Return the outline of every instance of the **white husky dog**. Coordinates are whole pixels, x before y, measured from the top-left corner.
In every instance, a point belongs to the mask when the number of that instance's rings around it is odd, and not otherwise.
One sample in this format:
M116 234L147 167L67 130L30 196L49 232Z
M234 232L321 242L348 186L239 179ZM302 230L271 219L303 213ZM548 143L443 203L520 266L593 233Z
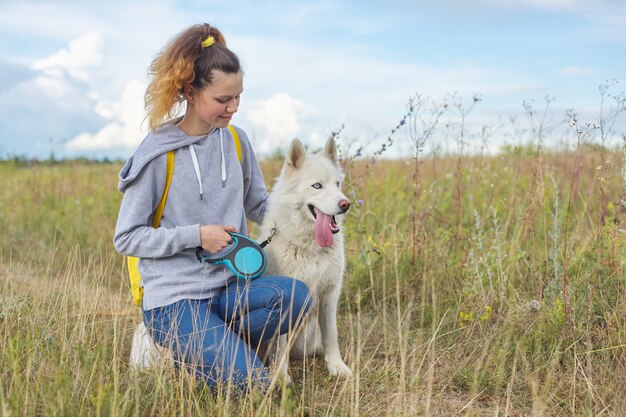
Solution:
M339 167L335 141L331 136L321 154L308 155L300 141L296 139L292 141L281 173L271 193L260 234L261 239L273 234L271 242L265 248L268 258L266 274L287 276L299 279L307 284L312 296L313 304L301 326L289 335L279 336L272 356L278 373L289 382L290 378L287 372L289 354L301 358L323 353L330 375L351 376L352 372L342 359L339 349L336 311L344 274L344 257L343 236L340 230L340 222L351 205L340 189L343 176ZM165 357L171 357L171 352L155 346L143 323L139 323L133 337L130 360L132 365L139 367L148 367Z
M352 372L342 359L339 348L336 313L344 272L344 248L343 235L340 231L340 222L351 205L341 190L343 176L339 168L335 140L331 137L320 154L308 155L300 141L295 138L291 144L281 174L272 190L264 218L260 236L268 236L275 230L271 243L265 247L268 257L267 274L293 277L306 283L312 295L313 304L302 326L291 335L280 336L277 345L276 357L278 373L289 381L287 370L289 354L301 358L323 353L330 375L350 376Z

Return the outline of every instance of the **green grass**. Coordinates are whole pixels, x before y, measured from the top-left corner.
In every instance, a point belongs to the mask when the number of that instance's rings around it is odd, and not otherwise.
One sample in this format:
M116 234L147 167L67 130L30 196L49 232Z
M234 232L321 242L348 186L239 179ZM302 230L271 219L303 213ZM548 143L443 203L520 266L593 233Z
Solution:
M18 416L277 415L392 415L626 415L626 353L626 242L620 198L624 189L621 154L600 149L546 154L511 152L495 157L462 159L462 200L457 199L457 158L424 159L415 178L413 161L345 161L346 181L344 189L354 204L345 222L347 270L341 301L339 323L342 353L356 375L349 380L330 378L321 359L291 363L292 385L264 396L241 399L215 396L186 373L163 368L137 372L128 367L130 340L140 314L130 301L122 258L112 248L111 240L121 196L116 187L119 164L66 163L25 167L12 162L0 163L0 226L4 232L0 244L0 416ZM280 168L278 160L262 163L266 178L274 178Z

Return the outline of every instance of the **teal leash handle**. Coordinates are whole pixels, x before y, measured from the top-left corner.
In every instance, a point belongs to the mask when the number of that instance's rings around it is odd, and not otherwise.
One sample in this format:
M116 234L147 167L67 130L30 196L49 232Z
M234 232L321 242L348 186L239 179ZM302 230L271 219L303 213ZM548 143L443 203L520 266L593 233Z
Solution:
M234 275L241 279L246 279L251 280L257 278L263 274L267 265L267 259L264 250L258 243L246 236L235 232L228 232L233 239L232 247L225 253L218 257L214 257L199 246L196 251L196 256L199 261L214 264L222 264L229 268Z

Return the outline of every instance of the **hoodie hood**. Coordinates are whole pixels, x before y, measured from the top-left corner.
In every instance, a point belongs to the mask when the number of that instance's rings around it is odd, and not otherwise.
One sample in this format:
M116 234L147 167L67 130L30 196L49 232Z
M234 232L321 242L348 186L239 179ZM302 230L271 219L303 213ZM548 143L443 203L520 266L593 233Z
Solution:
M177 118L161 126L155 131L149 133L141 143L136 151L120 171L118 189L123 192L128 185L136 178L144 167L153 159L172 150L188 146L204 138L213 133L217 129L213 129L208 135L194 136L190 136L175 125L181 118Z

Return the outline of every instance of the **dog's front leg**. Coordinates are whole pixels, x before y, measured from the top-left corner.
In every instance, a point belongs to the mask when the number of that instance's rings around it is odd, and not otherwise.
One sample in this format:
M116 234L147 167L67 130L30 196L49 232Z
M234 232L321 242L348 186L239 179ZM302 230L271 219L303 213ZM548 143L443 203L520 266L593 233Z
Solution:
M343 361L340 353L338 341L337 319L336 317L337 307L340 289L340 285L337 285L327 297L321 297L319 316L319 321L325 355L325 360L330 374L335 375L348 377L352 375L352 371Z

